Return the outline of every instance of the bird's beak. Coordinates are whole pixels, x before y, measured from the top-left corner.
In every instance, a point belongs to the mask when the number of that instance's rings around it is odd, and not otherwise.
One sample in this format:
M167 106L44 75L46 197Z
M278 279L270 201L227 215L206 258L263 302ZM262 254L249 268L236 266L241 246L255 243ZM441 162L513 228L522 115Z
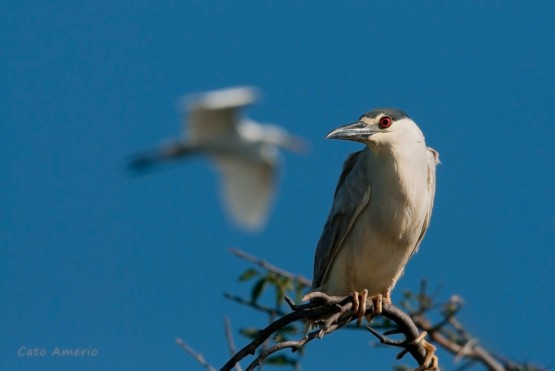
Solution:
M368 125L361 121L354 123L339 127L331 131L326 137L326 139L338 139L356 141L367 141L369 136L375 133Z
M308 152L309 148L309 144L303 139L299 137L293 136L290 135L285 142L286 143L282 143L282 146L286 149L292 152L299 154L305 154Z

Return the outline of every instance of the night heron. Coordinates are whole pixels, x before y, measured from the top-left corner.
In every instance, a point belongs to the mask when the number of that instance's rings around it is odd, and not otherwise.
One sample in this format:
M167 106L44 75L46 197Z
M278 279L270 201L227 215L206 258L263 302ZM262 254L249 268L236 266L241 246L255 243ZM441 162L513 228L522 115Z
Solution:
M364 143L365 148L350 155L346 160L335 191L334 200L316 250L314 268L313 291L320 291L332 295L353 295L355 311L358 315L359 324L366 311L366 300L369 296L374 301L375 314L380 313L382 301L390 302L390 294L411 256L417 252L430 222L434 198L436 179L436 166L439 162L437 151L427 147L422 132L405 112L395 109L376 109L361 116L357 122L336 128L327 135L327 139L341 139ZM434 347L426 343L427 351Z

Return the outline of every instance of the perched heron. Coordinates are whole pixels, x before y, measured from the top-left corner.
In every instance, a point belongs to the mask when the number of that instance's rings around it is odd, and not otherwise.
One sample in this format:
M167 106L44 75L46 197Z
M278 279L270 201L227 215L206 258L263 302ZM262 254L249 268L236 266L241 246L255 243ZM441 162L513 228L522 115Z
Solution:
M375 314L380 314L383 301L390 302L390 294L410 257L417 252L430 222L434 198L436 178L436 166L439 162L438 153L427 146L421 130L403 111L395 109L376 109L361 116L357 122L336 128L327 135L326 139L342 139L363 143L365 148L350 155L345 162L335 192L333 204L318 244L315 255L313 289L332 295L353 295L355 311L358 315L358 325L366 311L366 298L371 297L375 303ZM434 347L427 343L429 351Z
M269 124L260 124L239 116L239 110L257 101L258 92L255 88L238 87L187 96L184 100L188 116L185 124L187 136L153 151L137 155L130 164L132 170L141 171L154 165L195 154L208 155L215 163L221 174L221 188L228 211L238 223L250 229L256 229L262 226L265 221L274 194L278 164L279 147L299 153L304 147L304 141L290 134L284 129L278 126Z

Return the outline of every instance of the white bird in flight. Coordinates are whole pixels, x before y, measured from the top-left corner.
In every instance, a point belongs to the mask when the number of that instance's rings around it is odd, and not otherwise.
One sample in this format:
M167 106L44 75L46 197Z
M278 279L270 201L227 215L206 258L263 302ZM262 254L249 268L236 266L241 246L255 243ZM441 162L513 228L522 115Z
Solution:
M204 154L209 156L215 163L221 175L221 186L223 197L229 213L238 223L251 230L258 229L264 224L275 192L276 178L279 156L279 147L295 152L302 152L306 143L301 139L288 133L284 128L270 124L261 124L239 116L239 110L254 103L259 95L258 90L250 87L237 87L187 96L184 100L188 117L184 124L186 136L154 151L137 155L130 164L131 170L140 171L160 163L174 160L194 154Z

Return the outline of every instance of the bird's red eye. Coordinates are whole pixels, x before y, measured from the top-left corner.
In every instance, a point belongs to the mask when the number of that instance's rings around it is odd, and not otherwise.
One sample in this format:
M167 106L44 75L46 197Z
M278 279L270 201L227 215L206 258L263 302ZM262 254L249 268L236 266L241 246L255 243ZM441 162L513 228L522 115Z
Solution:
M382 129L388 128L390 127L392 123L392 119L390 117L386 116L385 116L381 118L379 122L379 127Z

